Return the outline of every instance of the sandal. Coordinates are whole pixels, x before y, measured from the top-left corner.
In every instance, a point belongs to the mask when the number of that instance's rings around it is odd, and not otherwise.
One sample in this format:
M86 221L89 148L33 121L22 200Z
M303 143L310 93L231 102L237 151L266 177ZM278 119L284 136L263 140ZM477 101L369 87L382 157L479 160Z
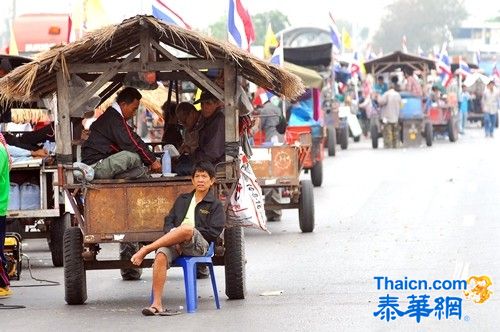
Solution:
M161 313L161 311L157 309L159 308L153 307L147 307L142 309L142 314L145 316L153 316L160 315Z
M181 311L176 309L168 309L168 308L158 314L161 316L172 316L181 314Z

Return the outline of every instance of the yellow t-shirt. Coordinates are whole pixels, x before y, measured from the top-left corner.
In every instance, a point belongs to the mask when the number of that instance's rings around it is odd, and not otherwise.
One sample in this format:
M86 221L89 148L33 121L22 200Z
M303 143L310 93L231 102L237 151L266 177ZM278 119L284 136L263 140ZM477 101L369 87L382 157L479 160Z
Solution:
M196 201L194 193L193 196L189 206L185 217L181 224L181 225L185 225L195 227L195 213Z

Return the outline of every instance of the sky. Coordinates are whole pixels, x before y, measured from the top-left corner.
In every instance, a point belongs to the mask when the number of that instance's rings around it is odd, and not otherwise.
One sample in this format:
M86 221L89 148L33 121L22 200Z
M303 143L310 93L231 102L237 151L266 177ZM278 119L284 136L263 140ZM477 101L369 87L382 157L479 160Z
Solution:
M251 14L273 10L279 10L287 15L292 25L299 25L328 26L328 11L332 12L334 18L352 21L356 25L376 28L387 4L394 0L314 0L302 1L268 0L242 0ZM189 25L200 29L205 28L216 21L227 12L228 0L161 0L179 14ZM37 11L42 12L66 12L71 11L72 6L80 0L0 0L0 16L7 11L1 8L15 1L17 14ZM141 13L150 13L150 0L101 0L104 6L111 14L113 22L118 22L125 18ZM466 7L473 16L482 19L500 11L500 1L494 0L465 0Z
M274 10L278 10L287 16L292 26L314 26L322 28L328 28L329 19L328 12L330 11L336 20L351 21L354 31L350 31L351 35L356 38L356 32L363 27L369 27L371 36L375 33L384 14L386 6L395 0L309 0L305 1L293 0L242 0L244 4L252 14ZM71 13L79 3L81 8L84 0L0 0L0 48L7 47L9 38L9 20L12 14L11 9L15 3L16 15L31 13ZM224 16L227 16L228 0L160 0L176 12L190 25L195 29L204 30ZM110 17L110 23L118 23L127 18L139 14L151 14L151 0L100 0L106 12ZM464 0L466 8L471 15L472 20L482 21L500 12L500 0Z

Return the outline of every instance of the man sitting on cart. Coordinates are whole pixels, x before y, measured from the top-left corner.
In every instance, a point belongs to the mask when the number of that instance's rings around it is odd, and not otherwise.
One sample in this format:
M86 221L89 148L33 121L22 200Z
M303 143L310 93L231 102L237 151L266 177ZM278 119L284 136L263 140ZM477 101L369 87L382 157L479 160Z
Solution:
M91 126L89 138L85 141L82 147L82 162L94 168L94 178L99 179L125 178L133 179L147 176L148 169L147 165L152 172L161 172L161 164L156 158L154 154L145 143L133 130L126 122L136 114L142 96L137 89L130 87L126 87L118 93L116 100Z
M181 162L175 166L174 171L179 174L183 174L186 169L192 169L193 164L203 160L211 162L214 165L225 160L225 126L224 103L218 99L211 93L205 90L201 93L200 98L192 104L201 104L200 118L192 131L198 132L198 140L197 145L189 154L185 149L181 158Z
M215 167L209 162L203 161L196 164L192 172L192 180L195 190L190 193L181 194L176 200L173 207L165 218L164 229L165 233L162 237L150 244L142 247L138 252L131 257L131 262L138 267L149 252L156 251L153 269L153 282L152 289L153 299L151 306L143 309L142 314L147 316L158 315L171 315L178 312L164 310L162 302L163 287L167 277L167 270L179 255L200 256L206 255L210 242L215 242L223 230L225 219L224 210L221 202L215 198L211 188L215 180Z

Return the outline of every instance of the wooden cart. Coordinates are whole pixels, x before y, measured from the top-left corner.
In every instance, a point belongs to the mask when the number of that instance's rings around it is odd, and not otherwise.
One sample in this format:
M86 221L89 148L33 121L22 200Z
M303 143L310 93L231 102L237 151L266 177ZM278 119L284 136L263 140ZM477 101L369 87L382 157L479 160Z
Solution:
M239 178L237 154L240 139L238 123L239 119L238 102L240 86L239 76L279 95L294 99L304 91L299 78L259 59L227 43L222 43L193 31L166 24L150 16L136 16L121 23L88 33L83 39L67 45L55 48L39 56L37 62L19 67L0 82L1 98L8 101L41 97L56 92L58 97L56 135L59 143L56 152L58 163L58 185L62 187L74 211L79 226L67 228L64 234L64 265L65 299L68 304L83 304L87 298L86 271L96 269L121 269L124 278L135 279L140 278L140 271L130 263L131 248L156 239L162 234L164 217L178 194L192 189L190 179L181 177L150 179L140 181L104 180L77 184L73 178L72 164L75 159L70 120L70 109L76 108L98 92L103 102L120 89L128 73L148 73L156 76L156 81L191 81L199 87L208 90L225 103L226 163L219 165L217 171L216 195L226 203ZM245 267L244 234L241 228L233 227L225 229L216 249L215 263L225 265L226 295L231 299L245 298ZM100 246L104 243L121 243L121 256L111 260L98 260ZM91 83L77 96L70 96L68 88L73 74ZM216 83L207 77L207 69L222 73ZM140 267L150 267L153 260L145 260ZM26 74L32 78L27 85Z

